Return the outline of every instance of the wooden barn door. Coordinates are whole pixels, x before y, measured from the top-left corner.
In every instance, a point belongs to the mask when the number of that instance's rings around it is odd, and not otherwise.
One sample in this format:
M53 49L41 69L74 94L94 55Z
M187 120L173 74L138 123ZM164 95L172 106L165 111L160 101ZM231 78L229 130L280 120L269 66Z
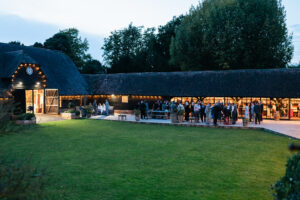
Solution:
M59 112L59 97L58 90L56 89L46 89L45 92L45 113L48 114L58 114Z

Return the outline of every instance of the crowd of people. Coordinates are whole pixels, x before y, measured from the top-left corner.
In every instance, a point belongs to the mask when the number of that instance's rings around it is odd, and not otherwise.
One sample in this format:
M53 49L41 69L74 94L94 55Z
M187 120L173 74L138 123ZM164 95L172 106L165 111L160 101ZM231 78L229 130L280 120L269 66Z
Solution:
M183 104L181 101L177 102L173 101L171 102L167 100L152 102L145 101L141 100L143 101L138 102L137 109L141 110L141 119L148 119L150 111L160 111L169 115L175 107L176 113L183 113L184 117L184 120L188 122L191 118L198 122L210 124L212 121L215 126L222 121L226 125L235 124L238 120L239 112L239 108L243 107L244 114L244 118L256 124L260 124L262 120L263 104L256 101L250 103L246 103L242 105L238 105L233 103L222 104L224 103L219 101L214 104L208 103L207 105L200 101L196 102L191 102L187 101ZM95 99L92 105L95 113L101 115L109 115L110 107L108 100L101 104L100 102L98 105Z
M215 126L218 122L223 121L225 125L235 124L238 120L239 112L239 107L243 106L244 115L244 119L248 120L256 124L261 123L262 119L263 106L262 102L257 102L246 103L243 105L238 105L234 103L230 103L224 104L219 101L215 104L209 103L205 105L203 102L199 101L195 103L186 101L183 105L182 101L175 103L175 101L170 102L166 100L164 101L157 101L152 104L146 101L142 101L138 103L138 108L141 112L141 119L147 119L148 117L149 110L156 111L162 111L170 113L173 108L176 108L176 112L184 113L184 117L185 121L189 121L192 117L196 122L200 122L210 124L212 121Z

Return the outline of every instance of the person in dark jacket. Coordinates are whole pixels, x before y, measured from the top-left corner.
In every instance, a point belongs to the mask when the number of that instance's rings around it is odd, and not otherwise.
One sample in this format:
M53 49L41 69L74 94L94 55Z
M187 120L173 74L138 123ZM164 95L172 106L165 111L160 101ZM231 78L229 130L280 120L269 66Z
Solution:
M249 121L252 122L253 113L252 112L252 105L253 107L252 101L249 105Z
M236 104L233 104L232 119L232 124L236 124L236 122L238 118L238 108Z
M261 100L259 107L260 105L260 122L264 120L262 120L263 108L263 104Z
M95 114L96 116L98 113L97 107L98 109L97 105L97 101L95 99L93 102L93 106Z
M218 102L213 108L214 121L214 125L217 126L217 122L218 118L221 113L222 108L220 104L220 102Z
M142 101L141 100L140 107L141 115L141 119L145 119L146 117L146 106L144 102Z
M190 108L189 103L190 102L186 102L185 105L185 120L188 121L189 121Z
M254 106L255 120L255 124L257 124L257 121L260 125L260 113L261 115L260 111L260 107L257 101Z
M200 118L202 123L206 122L205 121L205 110L206 106L202 103L200 105Z

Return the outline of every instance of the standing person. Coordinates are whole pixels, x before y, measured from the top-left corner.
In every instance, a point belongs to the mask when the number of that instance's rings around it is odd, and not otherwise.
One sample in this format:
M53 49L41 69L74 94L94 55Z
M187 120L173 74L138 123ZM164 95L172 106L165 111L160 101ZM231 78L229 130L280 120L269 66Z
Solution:
M215 105L213 109L214 113L213 111L214 119L214 125L217 126L217 124L218 118L220 114L222 109L219 100L216 105Z
M179 112L180 111L184 111L185 109L181 102L180 101L177 107L177 111Z
M256 117L254 109L255 104L253 102L252 104L251 111L253 122L254 124L255 120L255 116Z
M166 110L166 106L165 101L163 101L161 107L163 108L160 110L165 111Z
M236 104L233 104L232 119L232 124L236 124L236 123L238 116L238 109Z
M197 102L195 106L194 105L194 109L195 119L197 120L195 120L197 124L199 121L199 116L200 106L200 102Z
M245 119L249 119L249 110L247 102L244 107L245 111L244 116Z
M147 120L148 119L149 105L148 101L145 101L146 114L145 112L146 115Z
M253 107L252 103L252 101L249 105L249 122L253 121L252 120L253 115L252 110L252 105Z
M100 114L101 116L102 113L101 109L102 111L101 103L99 103L97 108L98 112L98 114Z
M255 124L257 124L257 121L260 125L260 105L259 107L258 102L256 102L254 107L255 117Z
M190 111L189 103L187 101L185 104L185 120L188 121L189 121L189 117Z
M205 110L206 118L206 123L209 124L210 124L210 116L211 108L211 104L210 103L206 106Z
M206 122L204 121L205 117L205 107L201 102L200 105L200 118L202 123Z
M145 119L146 115L146 106L143 101L141 101L140 106L141 115L141 119Z
M261 100L260 103L260 121L263 121L262 117L263 111L263 104Z
M108 101L106 98L105 107L106 114L108 117L109 114L110 106Z
M191 114L194 118L195 117L194 106L194 102L192 100L191 107Z
M93 106L95 115L97 115L98 111L97 110L97 103L95 99L93 102Z
M224 124L228 124L229 120L229 111L227 107L227 105L224 105L223 109L222 110L224 117Z

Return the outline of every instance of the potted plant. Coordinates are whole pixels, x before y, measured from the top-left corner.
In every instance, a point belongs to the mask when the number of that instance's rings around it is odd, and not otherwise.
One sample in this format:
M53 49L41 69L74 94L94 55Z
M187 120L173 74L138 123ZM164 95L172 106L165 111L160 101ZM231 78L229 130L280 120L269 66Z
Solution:
M178 122L177 117L177 107L175 103L173 102L170 107L170 113L171 123L177 123Z
M179 123L182 123L183 122L184 114L184 110L180 110L177 112L178 118Z
M87 119L88 118L90 118L93 112L93 107L90 105L89 105L85 107L85 111Z
M76 110L75 111L75 115L77 119L80 118L80 111Z
M135 119L136 121L140 121L141 116L139 115L141 115L141 111L139 109L135 109L134 111Z
M243 125L244 127L248 127L249 123L249 119L247 118L243 118Z

